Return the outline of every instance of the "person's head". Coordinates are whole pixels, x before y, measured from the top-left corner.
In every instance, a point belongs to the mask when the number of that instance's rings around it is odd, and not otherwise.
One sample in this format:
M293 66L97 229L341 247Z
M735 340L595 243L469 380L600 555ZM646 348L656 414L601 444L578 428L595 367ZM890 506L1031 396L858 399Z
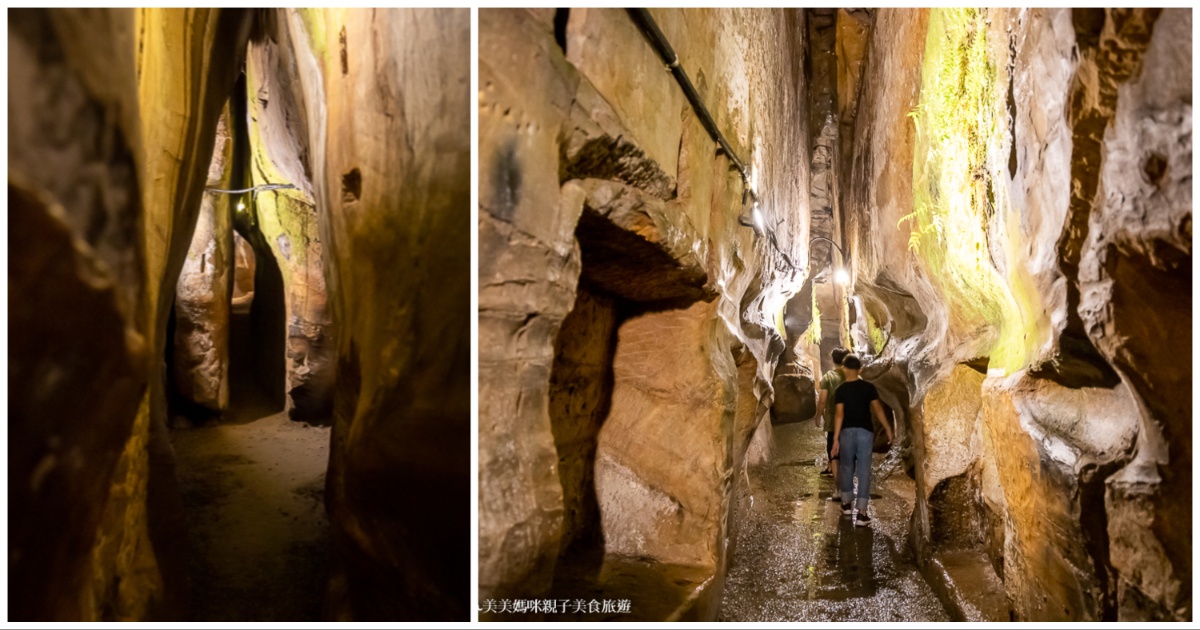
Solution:
M844 359L850 354L849 350L839 347L832 350L831 355L834 364L839 367L843 366Z
M862 368L862 363L860 358L853 354L848 354L844 359L842 365L844 371L848 377L857 377L858 373Z

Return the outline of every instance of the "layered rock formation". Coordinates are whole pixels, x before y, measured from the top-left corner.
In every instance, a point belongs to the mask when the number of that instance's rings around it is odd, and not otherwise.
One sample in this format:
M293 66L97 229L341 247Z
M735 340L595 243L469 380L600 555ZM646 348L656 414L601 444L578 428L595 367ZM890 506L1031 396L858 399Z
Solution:
M731 542L732 495L747 456L762 460L769 438L747 454L754 435L768 435L772 374L784 349L779 318L803 277L787 260L805 260L807 188L807 126L804 120L803 19L801 12L652 11L734 151L751 165L751 182L778 247L739 225L739 214L751 221L740 177L709 135L659 58L624 10L482 10L480 26L480 598L548 596L553 582L572 579L583 559L599 552L613 562L639 562L674 569L683 604L660 603L662 618L712 618Z
M332 412L335 348L324 273L324 247L319 232L319 220L312 180L307 107L297 73L297 53L286 28L276 25L265 38L257 38L250 47L247 65L248 143L252 154L249 184L255 186L283 185L295 187L264 191L254 197L257 216L255 227L261 238L259 245L278 264L281 274L286 314L286 387L290 417L327 423ZM272 23L281 16L272 15Z
M922 560L933 563L950 550L975 549L996 568L1014 618L1025 620L1177 620L1191 617L1190 468L1191 364L1157 358L1166 347L1190 354L1191 174L1190 11L1116 10L880 11L875 21L857 114L852 170L841 198L857 284L873 328L889 330L892 339L880 364L899 377L889 389L911 400L912 456L919 493L912 538ZM944 520L955 513L979 515L948 527Z
M260 341L288 363L289 393L297 416L333 416L335 436L327 497L339 539L340 570L331 589L330 614L340 619L467 618L468 322L469 43L467 11L269 11L146 9L116 10L15 11L9 18L10 202L14 235L9 282L13 340L10 356L10 599L13 619L130 620L186 617L185 516L176 486L166 420L181 397L218 411L229 401L221 345L234 290L233 225L255 251L254 305L278 291L289 312L289 328ZM271 183L296 186L234 196L204 190ZM218 119L228 100L227 134L218 133ZM175 338L167 338L173 306L177 311ZM174 377L165 369L170 343Z

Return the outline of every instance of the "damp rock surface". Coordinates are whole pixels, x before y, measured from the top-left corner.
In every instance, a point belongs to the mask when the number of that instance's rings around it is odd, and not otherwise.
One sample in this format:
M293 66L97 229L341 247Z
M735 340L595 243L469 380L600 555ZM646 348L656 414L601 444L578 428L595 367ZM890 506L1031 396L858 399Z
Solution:
M755 461L767 456L772 373L783 347L772 310L800 280L786 260L801 260L806 226L787 219L806 204L807 150L803 102L802 11L721 12L650 10L677 51L710 112L741 160L754 164L756 187L778 239L771 246L742 225L743 182L625 10L483 10L480 21L480 298L480 598L552 596L562 580L606 593L650 589L666 598L659 604L641 606L638 619L713 619L733 513L731 486L750 450ZM671 587L669 575L682 566L691 586ZM580 564L606 568L603 579L581 574ZM595 377L585 385L577 378L584 371Z

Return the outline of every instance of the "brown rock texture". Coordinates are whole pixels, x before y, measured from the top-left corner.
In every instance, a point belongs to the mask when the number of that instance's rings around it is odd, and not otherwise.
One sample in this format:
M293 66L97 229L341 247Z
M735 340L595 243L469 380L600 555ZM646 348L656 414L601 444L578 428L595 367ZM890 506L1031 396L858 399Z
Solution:
M854 289L870 319L860 346L875 327L891 335L881 358L911 406L911 463L917 472L918 502L913 518L913 542L923 563L966 548L983 549L1003 583L1012 617L1019 620L1190 620L1190 438L1191 369L1187 362L1161 361L1164 348L1190 355L1191 211L1190 10L889 10L876 12L855 120L852 166L841 189L843 218L855 267ZM954 112L976 111L971 142L955 146L957 134ZM957 88L930 79L953 70L965 79ZM974 515L947 529L944 520L951 514ZM954 204L942 205L949 194L962 194ZM954 52L943 42L964 41Z
M720 520L725 497L722 477L729 473L728 453L733 410L725 405L736 393L711 359L722 339L716 334L715 304L699 302L689 308L641 315L625 321L619 329L613 366L614 384L610 411L600 431L595 467L597 493L606 552L629 557L649 558L668 564L715 566L720 550Z
M229 403L229 351L230 295L234 264L232 216L230 198L224 194L206 193L202 199L196 226L176 291L175 315L176 319L172 372L177 390L189 401L216 411L226 410ZM226 115L219 122L207 183L209 187L229 189L233 147Z
M171 551L170 458L165 436L165 329L199 207L218 117L245 37L241 11L80 9L76 10L25 10L10 14L10 199L14 233L27 236L11 249L10 310L14 344L10 351L11 426L10 431L10 507L21 517L10 522L11 617L29 620L123 620L178 615L182 567Z
M288 410L291 418L326 423L332 413L335 346L325 278L325 252L319 228L320 219L313 189L307 114L300 79L296 74L297 53L289 32L277 26L272 37L253 42L248 53L247 70L248 134L252 159L250 183L256 186L279 184L296 186L292 189L264 191L253 197L255 225L282 275L287 332L286 353L286 385ZM273 21L285 17L272 14Z
M774 398L772 409L772 421L777 424L800 422L812 419L816 413L817 399L817 383L820 379L811 368L795 362L782 362L777 368L773 382Z
M482 10L480 20L480 320L480 598L549 596L555 582L574 582L588 553L598 552L645 580L656 573L691 576L665 588L685 591L651 618L706 618L713 617L730 544L733 489L747 460L762 461L770 451L768 412L775 366L785 347L776 323L803 279L785 260L805 260L807 193L807 125L804 119L803 16L800 12L651 10L735 152L753 166L751 178L779 249L739 225L743 185L626 11L611 9Z
M10 173L9 199L10 229L13 234L9 280L9 318L13 334L9 358L9 506L20 517L9 523L10 618L33 620L73 620L93 617L90 552L99 531L112 477L146 385L145 342L128 321L131 315L120 306L116 282L108 267L90 246L73 232L62 209L50 196L20 187ZM9 23L19 30L29 26L23 15ZM135 212L137 205L113 208L114 213ZM103 370L104 380L95 380L96 370Z
M289 354L293 389L314 386L303 368L321 372L322 353L331 350L336 373L332 396L333 436L326 494L339 557L330 604L332 617L344 620L467 619L469 510L461 499L469 493L469 220L469 13L463 9L354 11L292 10L277 12L278 41L291 41L291 61L272 62L295 75L265 83L272 91L259 119L265 150L281 174L307 194L302 177L308 176L317 213L317 233L305 224L305 202L290 191L278 196L293 207L277 209L280 231L266 227L277 255L290 243L292 257L308 256L289 271ZM307 150L291 154L271 141L270 123L307 129ZM333 341L317 329L323 308L317 261L323 260L325 293L334 324ZM303 121L270 110L303 112Z

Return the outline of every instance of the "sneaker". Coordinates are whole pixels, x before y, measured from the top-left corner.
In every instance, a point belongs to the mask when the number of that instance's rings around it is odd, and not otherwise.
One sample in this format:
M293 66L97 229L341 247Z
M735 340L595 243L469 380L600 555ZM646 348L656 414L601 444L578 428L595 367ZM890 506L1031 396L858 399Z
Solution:
M820 476L825 477L831 477L832 475L832 471L828 469L825 469L819 473Z
M871 526L872 520L865 512L859 511L854 522L854 526L859 526L864 527Z
M833 494L828 497L828 501L833 502L840 502L841 500L839 495L837 494Z
M841 506L843 515L851 515L853 512L851 504L847 503L842 503Z

